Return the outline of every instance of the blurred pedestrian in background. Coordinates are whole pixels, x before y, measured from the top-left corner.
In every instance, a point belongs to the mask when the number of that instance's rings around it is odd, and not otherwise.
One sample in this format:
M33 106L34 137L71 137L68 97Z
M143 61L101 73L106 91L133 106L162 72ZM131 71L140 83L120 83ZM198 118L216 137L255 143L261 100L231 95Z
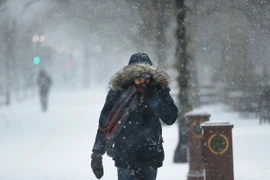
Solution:
M41 107L44 112L47 111L48 105L48 98L50 90L52 84L52 80L50 76L46 73L46 71L42 69L39 74L38 78L37 83L39 87L39 93L41 105Z

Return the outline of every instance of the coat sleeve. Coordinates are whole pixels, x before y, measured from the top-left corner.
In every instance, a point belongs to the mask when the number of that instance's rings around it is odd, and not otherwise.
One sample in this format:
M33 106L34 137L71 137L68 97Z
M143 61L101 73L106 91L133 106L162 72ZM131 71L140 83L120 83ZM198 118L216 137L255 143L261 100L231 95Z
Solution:
M169 125L173 124L176 120L178 116L178 109L173 100L169 92L170 92L170 89L168 88L164 88L162 89L158 89L158 93L154 93L156 94L153 96L149 102L149 104L152 109L157 117L159 117L164 123Z
M118 95L118 93L112 90L110 90L107 95L105 102L105 103L102 110L100 115L98 129L97 131L95 140L94 145L92 151L93 152L101 154L104 154L105 152L105 141L106 141L104 133L101 130L101 129L105 123L107 118L108 117L111 110L113 106L117 99Z

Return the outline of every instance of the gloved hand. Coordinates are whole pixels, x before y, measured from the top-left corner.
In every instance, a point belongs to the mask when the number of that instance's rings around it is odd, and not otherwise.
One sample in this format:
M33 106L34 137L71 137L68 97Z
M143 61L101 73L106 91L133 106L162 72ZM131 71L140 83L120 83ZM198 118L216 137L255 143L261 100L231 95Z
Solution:
M104 173L102 161L102 155L97 153L92 153L91 158L92 158L91 162L91 166L92 170L96 177L96 178L101 179L101 177L102 177Z
M144 97L145 101L150 101L154 99L158 94L156 86L151 82L145 84L144 93Z

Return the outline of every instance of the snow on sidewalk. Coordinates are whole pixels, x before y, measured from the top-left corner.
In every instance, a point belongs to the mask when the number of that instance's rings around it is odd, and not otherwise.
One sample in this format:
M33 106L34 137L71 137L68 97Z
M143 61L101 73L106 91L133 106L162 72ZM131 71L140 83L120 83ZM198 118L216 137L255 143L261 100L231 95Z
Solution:
M99 115L104 102L106 94L106 90L102 89L98 89L87 92L77 90L72 92L58 91L51 93L49 110L46 114L40 111L38 98L36 97L23 103L17 104L5 109L0 109L0 179L7 180L90 180L95 179L90 167L90 158L91 150L95 136ZM235 176L235 180L249 180L270 179L270 157L268 151L270 147L269 139L270 137L270 125L258 125L258 120L254 119L244 120L236 113L228 111L227 108L221 105L210 105L194 110L197 111L211 113L211 121L231 122L234 126L233 131L234 166ZM172 161L174 152L178 139L178 133L177 124L170 126L164 126L163 129L165 156L164 166L159 169L158 180L173 180L186 179L188 170L188 164L174 164ZM112 160L108 157L104 155L104 162L105 174L102 180L117 180L116 168L115 168Z

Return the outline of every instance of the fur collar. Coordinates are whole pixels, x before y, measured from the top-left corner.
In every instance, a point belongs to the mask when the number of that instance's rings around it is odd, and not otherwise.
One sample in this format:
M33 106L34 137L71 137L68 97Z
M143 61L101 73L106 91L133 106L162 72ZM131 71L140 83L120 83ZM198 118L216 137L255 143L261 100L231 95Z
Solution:
M141 74L143 73L147 73L151 74L153 81L153 83L164 88L169 86L169 77L165 72L154 67L143 63L136 63L131 65L126 66L115 74L112 78L109 84L110 84L110 88L115 91L117 91L121 90L123 86L129 84L133 82L133 80Z

